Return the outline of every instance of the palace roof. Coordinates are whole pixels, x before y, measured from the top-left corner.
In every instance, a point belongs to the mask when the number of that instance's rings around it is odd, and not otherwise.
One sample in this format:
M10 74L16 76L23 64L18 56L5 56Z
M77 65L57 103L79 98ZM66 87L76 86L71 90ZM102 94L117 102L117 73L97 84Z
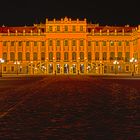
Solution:
M31 33L31 31L34 33L38 33L38 30L39 28L35 26L30 26L16 27L8 27L2 26L4 27L0 27L0 33L8 33L8 32L12 33L16 33L16 31L19 33L23 33L25 30L25 33ZM44 32L42 29L41 32Z
M124 31L126 33L132 33L133 29L136 29L136 27L131 27L127 25L125 26L100 26L92 24L89 24L87 27L87 31L90 32L94 30L95 33L99 33L101 31L103 33L108 32L106 31L112 32L112 33L116 31L116 32L120 32Z

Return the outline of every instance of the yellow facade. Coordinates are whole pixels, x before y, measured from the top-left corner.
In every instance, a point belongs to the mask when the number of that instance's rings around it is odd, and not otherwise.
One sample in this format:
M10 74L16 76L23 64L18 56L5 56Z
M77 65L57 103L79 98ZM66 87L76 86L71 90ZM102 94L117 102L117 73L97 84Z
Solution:
M131 27L127 25L123 27L115 26L100 26L97 24L88 24L86 19L80 20L78 19L74 20L66 17L59 20L52 20L46 19L45 24L35 24L34 26L20 27L0 27L0 56L1 74L14 74L20 75L25 74L31 75L36 74L131 74L129 73L139 74L140 72L139 57L140 59L140 26L136 27ZM3 64L1 60L4 60Z

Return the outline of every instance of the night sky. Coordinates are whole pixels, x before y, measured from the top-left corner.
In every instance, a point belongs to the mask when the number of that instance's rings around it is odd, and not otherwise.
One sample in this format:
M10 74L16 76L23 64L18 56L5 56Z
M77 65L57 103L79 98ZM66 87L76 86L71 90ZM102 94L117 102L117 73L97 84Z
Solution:
M134 0L130 2L127 0L126 1L122 0L101 0L49 0L3 0L1 1L0 2L0 26L4 25L7 26L17 26L32 25L35 23L45 23L45 20L47 17L51 19L55 18L58 19L65 17L65 16L70 17L75 19L78 18L80 19L87 18L88 22L97 23L101 24L102 25L125 25L127 24L132 25L136 25L140 24L140 10L138 2Z

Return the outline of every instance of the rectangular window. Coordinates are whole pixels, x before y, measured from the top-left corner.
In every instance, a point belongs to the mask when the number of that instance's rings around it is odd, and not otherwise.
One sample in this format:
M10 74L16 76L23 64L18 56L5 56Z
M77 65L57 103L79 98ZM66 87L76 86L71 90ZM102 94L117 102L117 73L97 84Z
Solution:
M11 66L11 71L14 72L14 66Z
M126 46L129 46L129 41L126 41Z
M103 52L102 57L103 55L103 60L107 60L107 52Z
M49 61L53 61L53 53L51 52L49 52Z
M129 70L129 66L126 66L126 72L130 71Z
M82 40L80 40L80 46L84 46L84 41Z
M45 42L43 40L41 43L42 46L45 46Z
M99 60L99 52L95 52L95 60Z
M121 46L122 44L122 42L120 40L118 43L118 46Z
M10 61L15 61L15 53L14 52L10 52Z
M72 26L72 31L75 32L76 31L76 27L74 26Z
M28 52L26 52L26 61L30 61L30 53Z
M114 41L111 41L110 44L110 46L114 46Z
M60 31L60 26L58 26L56 27L57 31Z
M53 46L53 44L52 40L49 40L49 46Z
M83 29L83 26L80 26L80 30L82 33Z
M8 53L4 52L2 58L5 60L3 61L7 61L7 54Z
M125 62L129 62L130 58L130 52L126 52L125 55Z
M91 61L92 57L91 52L88 52L88 61Z
M6 66L4 66L3 69L4 72L6 72Z
M68 26L65 25L64 27L64 31L66 31L67 33L68 29Z
M41 52L41 61L45 61L45 52Z
M3 43L3 46L7 46L7 42L5 40Z
M68 61L68 52L64 52L64 61Z
M33 55L33 60L36 61L37 61L37 52L34 52Z
M21 46L22 46L22 41L19 41L18 45Z
M88 45L90 48L91 44L91 41L88 41Z
M106 41L103 41L103 46L106 46Z
M35 41L34 44L34 46L37 46L37 41Z
M84 52L80 52L80 60L84 60Z
M60 46L60 40L57 40L56 42L56 46Z
M15 42L13 40L11 43L11 46L14 46Z
M95 44L97 47L99 45L98 41L96 41Z
M18 52L18 61L22 61L22 52Z
M27 41L26 44L26 46L29 46L29 41Z
M72 40L72 46L76 46L76 40Z
M68 40L64 40L64 46L68 46Z
M49 31L52 32L52 26L49 26Z
M72 52L72 60L75 61L76 61L76 52Z
M56 55L56 60L59 61L60 61L61 57L61 56L60 52L57 52Z

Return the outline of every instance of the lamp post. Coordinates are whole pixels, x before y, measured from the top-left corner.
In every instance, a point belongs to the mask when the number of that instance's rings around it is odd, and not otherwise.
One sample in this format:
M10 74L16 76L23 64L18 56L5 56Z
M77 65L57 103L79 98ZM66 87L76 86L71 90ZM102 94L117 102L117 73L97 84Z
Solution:
M17 67L16 69L17 71L17 75L18 77L18 65L21 63L19 61L15 61L14 63Z
M0 71L0 77L2 77L2 73L3 69L2 71L2 65L4 62L4 61L1 57L0 60L0 64L1 68L0 66L1 73Z
M132 76L134 76L135 72L135 64L137 61L137 59L133 58L131 59L130 60L131 65L132 63L131 70Z
M117 65L120 63L116 60L112 63L115 65L115 74L117 74L117 67L118 69Z

